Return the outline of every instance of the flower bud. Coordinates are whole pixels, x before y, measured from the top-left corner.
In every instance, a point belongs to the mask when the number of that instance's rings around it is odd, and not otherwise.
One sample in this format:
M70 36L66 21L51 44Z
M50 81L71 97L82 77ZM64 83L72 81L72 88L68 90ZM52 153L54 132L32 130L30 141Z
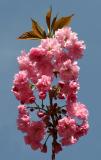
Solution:
M29 98L29 103L34 103L35 101L35 97L34 96Z
M39 97L42 101L43 100L46 98L46 93L42 92L39 93Z
M41 148L41 152L46 153L47 151L47 147L45 143Z
M59 99L65 99L65 94L61 93L59 93L58 96Z
M61 144L56 142L55 145L54 149L55 153L57 153L61 151L62 151L62 149Z
M65 83L63 81L59 81L58 85L62 88L64 87Z
M37 115L40 119L41 118L45 115L44 112L40 111L38 113L37 111Z

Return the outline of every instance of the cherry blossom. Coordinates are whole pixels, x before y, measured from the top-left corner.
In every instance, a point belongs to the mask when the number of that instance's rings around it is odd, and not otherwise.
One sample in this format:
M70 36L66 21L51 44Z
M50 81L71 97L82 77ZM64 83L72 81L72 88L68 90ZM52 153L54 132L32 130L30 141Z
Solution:
M85 42L78 39L78 34L72 31L71 27L65 27L55 31L54 35L49 36L51 37L46 37L46 39L42 39L40 43L36 48L32 47L28 53L22 51L20 56L17 58L19 66L19 71L14 77L12 91L16 98L20 101L21 105L18 106L18 111L17 126L18 130L25 133L24 140L25 144L30 146L34 150L40 149L41 152L46 153L48 150L47 142L50 136L52 139L52 160L55 160L55 154L63 150L63 146L71 145L77 143L80 138L88 133L89 127L88 119L89 113L87 107L82 103L78 101L78 97L77 95L80 88L79 79L80 68L77 60L83 57L85 48ZM38 120L33 119L37 116Z

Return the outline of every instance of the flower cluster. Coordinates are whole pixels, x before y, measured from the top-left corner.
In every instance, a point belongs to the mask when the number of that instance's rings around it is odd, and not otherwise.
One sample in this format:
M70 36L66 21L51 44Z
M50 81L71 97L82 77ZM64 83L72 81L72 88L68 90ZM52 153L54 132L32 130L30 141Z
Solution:
M83 56L85 47L84 41L79 41L77 33L73 32L70 27L64 27L66 28L58 29L52 37L47 37L46 39L42 39L40 45L35 48L31 48L29 52L22 51L21 56L17 58L19 65L20 72L15 75L13 83L12 91L21 104L18 108L19 113L17 121L18 129L27 134L24 138L26 144L30 145L33 150L39 149L43 152L47 152L47 140L51 135L53 139L52 145L52 149L55 154L61 151L63 146L74 144L78 141L80 137L86 135L88 131L89 127L88 120L88 111L85 105L79 102L78 101L77 94L79 90L80 86L78 80L80 67L78 65L77 60ZM39 121L35 121L31 120L32 113L34 114L38 113L37 114ZM46 101L47 98L50 101ZM65 104L61 106L60 104ZM59 103L61 99L61 103Z
M41 141L44 137L45 131L45 124L41 121L30 121L30 119L28 111L27 111L25 106L23 105L19 105L18 107L18 111L19 113L17 121L19 131L20 129L21 131L26 133L26 136L24 137L25 143L31 145L32 149L36 150L37 149L42 147L42 144L40 143Z

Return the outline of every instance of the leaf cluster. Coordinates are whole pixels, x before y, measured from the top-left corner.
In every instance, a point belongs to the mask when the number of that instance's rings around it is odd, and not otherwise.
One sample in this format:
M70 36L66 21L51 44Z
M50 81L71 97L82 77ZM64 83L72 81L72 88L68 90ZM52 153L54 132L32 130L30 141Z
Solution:
M48 33L40 26L38 22L31 18L32 24L32 30L27 32L22 33L21 36L20 36L16 39L27 40L31 40L44 39L48 37L52 37L54 35L55 31L64 27L70 24L73 16L75 15L73 14L72 14L69 16L62 17L58 18L57 14L52 20L52 10L51 6L46 14L45 19L46 17L46 22L48 30Z

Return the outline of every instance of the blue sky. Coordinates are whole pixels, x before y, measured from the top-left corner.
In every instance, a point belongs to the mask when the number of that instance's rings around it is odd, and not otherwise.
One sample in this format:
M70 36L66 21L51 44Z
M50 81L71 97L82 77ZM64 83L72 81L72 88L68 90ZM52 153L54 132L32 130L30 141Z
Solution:
M44 27L44 17L46 12L50 5L52 5L54 14L58 12L62 15L67 15L75 12L75 16L71 25L74 31L78 33L80 38L85 40L87 47L84 58L79 62L81 68L80 73L80 82L81 88L79 92L79 100L87 105L90 112L90 119L89 117L90 127L89 134L81 139L77 144L66 148L61 153L57 155L57 160L88 160L92 159L93 160L101 158L101 122L100 118L101 110L100 102L101 98L101 55L100 51L101 41L101 0L83 0L85 1L77 0L29 0L31 1L19 0L16 1L12 0L0 0L0 56L1 54L0 61L0 102L1 100L0 109L0 159L5 160L36 160L50 160L50 147L48 154L43 154L39 152L33 152L29 147L24 144L23 139L23 135L17 130L16 126L17 108L18 102L12 94L10 90L12 85L13 75L18 71L18 67L16 59L20 54L20 50L25 49L28 51L30 48L37 45L37 43L32 41L19 41L15 38L20 35L23 31L27 31L31 28L31 24L30 17L34 18L40 21L40 25L41 23Z

